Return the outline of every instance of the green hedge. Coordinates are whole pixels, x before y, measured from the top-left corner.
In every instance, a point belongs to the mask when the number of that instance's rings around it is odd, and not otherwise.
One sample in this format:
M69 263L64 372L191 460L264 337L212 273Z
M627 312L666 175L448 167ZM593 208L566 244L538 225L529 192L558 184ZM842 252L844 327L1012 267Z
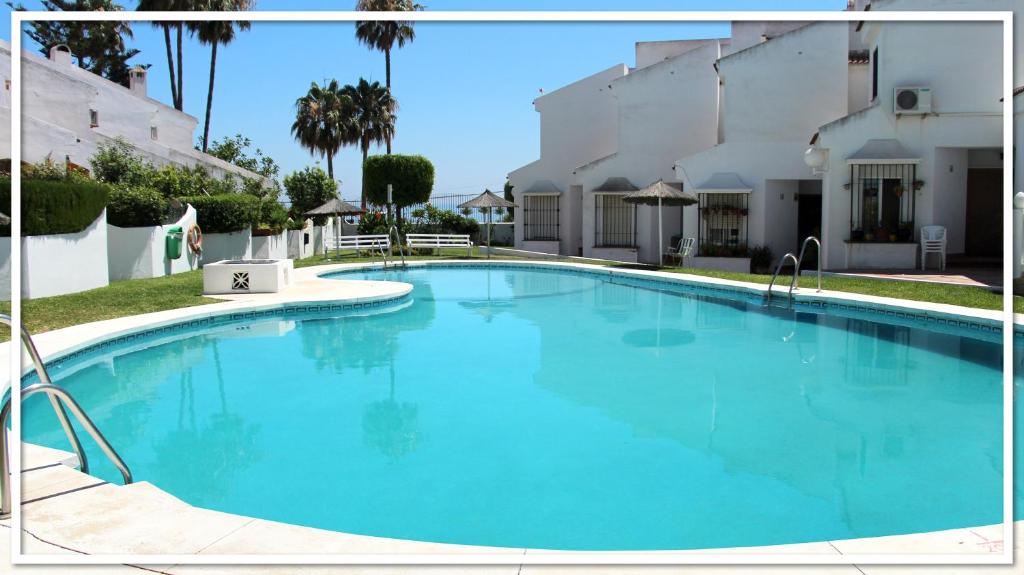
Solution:
M80 232L85 229L100 216L107 204L110 191L107 185L91 181L56 181L22 180L22 235L27 236L49 235ZM11 189L10 180L4 178L0 183L0 210L9 215L11 203ZM0 230L0 235L10 236L10 226L3 226Z
M387 198L387 184L393 184L393 202L399 206L408 206L428 201L433 188L435 172L433 164L423 156L393 154L372 156L366 159L363 166L363 182L367 200L376 205L385 205Z
M157 190L149 188L128 188L126 189L115 189L111 191L108 207L107 218L109 224L123 228L157 226L163 224L169 208L169 203Z
M225 233L236 232L258 223L260 212L260 202L258 198L247 194L225 194L212 196L190 196L178 198L183 204L191 204L197 211L197 222L202 229L204 233Z

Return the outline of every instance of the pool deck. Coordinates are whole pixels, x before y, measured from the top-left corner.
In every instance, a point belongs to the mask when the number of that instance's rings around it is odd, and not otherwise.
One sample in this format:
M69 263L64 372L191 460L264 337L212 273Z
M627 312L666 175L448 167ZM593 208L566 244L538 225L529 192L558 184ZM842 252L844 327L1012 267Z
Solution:
M147 555L372 554L492 554L520 556L549 555L551 551L438 544L345 534L239 516L193 507L144 481L125 486L106 483L76 470L73 454L23 443L22 482L23 553L35 555ZM340 264L296 269L294 286L282 293L217 296L225 302L84 324L40 334L34 338L44 358L50 358L140 328L226 313L272 307L290 303L320 301L369 301L394 298L409 293L411 286L405 283L326 280L317 276L333 271L371 267L364 264ZM685 555L764 555L798 557L856 555L950 554L952 560L992 559L1005 551L1001 524L919 534L762 547L689 551ZM649 566L626 569L614 566L565 566L522 564L506 557L511 565L418 567L415 571L528 574L649 572L654 573L745 573L757 571L857 574L1024 572L1024 566L962 566L958 567L857 565L751 567L747 566ZM990 320L1002 320L1000 312L858 295L804 290L796 297L838 299ZM85 569L97 573L297 573L295 567L213 566L165 564L145 567L107 566ZM634 276L650 276L764 291L766 286L671 273L634 270L619 273ZM303 566L301 573L409 573L415 569L407 567ZM9 562L10 519L0 522L0 566ZM67 573L68 567L25 566L13 570L18 573ZM559 264L563 267L608 271L603 267L581 264ZM0 365L7 361L8 346L0 346ZM475 265L468 261L438 262Z

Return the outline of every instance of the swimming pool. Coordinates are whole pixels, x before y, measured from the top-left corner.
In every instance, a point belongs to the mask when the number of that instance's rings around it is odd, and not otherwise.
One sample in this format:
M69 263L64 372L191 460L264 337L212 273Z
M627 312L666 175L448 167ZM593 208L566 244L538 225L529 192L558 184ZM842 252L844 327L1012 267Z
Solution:
M54 377L74 394L131 466L137 480L147 480L194 505L261 518L367 535L479 545L584 550L682 549L763 545L917 532L995 523L1001 521L1001 353L998 332L923 329L912 320L806 307L767 307L756 297L625 277L506 265L349 272L335 278L401 280L413 284L412 298L367 310L313 311L228 321L101 349L55 365ZM25 440L63 448L64 441L45 400L26 401ZM96 454L93 473L115 482L118 475Z

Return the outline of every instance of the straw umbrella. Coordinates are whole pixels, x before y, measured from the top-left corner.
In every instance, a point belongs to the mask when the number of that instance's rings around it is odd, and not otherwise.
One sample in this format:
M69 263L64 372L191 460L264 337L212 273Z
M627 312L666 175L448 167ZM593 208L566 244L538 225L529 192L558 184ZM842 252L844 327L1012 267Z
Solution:
M666 205L671 206L684 206L696 204L699 200L696 194L690 191L684 191L681 184L675 185L669 184L660 179L647 187L624 195L621 200L628 203L658 206L659 267L661 263L661 259L664 253L663 245L662 222L663 216L661 208Z
M492 219L491 214L493 208L509 208L516 207L516 204L508 201L496 195L488 190L485 191L477 197L458 205L458 208L485 209L487 217L487 244L488 248L487 257L490 258L491 252L490 248L491 228Z
M320 206L305 213L306 216L334 216L336 219L338 216L359 214L363 213L363 210L341 199L334 198ZM340 221L335 220L335 225L336 247L338 247L340 234ZM340 248L336 248L336 255L340 255Z

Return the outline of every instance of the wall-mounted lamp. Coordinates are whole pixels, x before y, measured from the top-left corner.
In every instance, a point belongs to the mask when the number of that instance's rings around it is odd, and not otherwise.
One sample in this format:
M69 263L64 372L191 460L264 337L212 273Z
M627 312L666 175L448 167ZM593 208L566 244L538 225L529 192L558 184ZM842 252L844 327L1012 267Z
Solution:
M806 165L810 167L813 175L821 175L828 171L827 166L828 154L828 150L820 148L816 146L811 146L805 151L803 159Z

